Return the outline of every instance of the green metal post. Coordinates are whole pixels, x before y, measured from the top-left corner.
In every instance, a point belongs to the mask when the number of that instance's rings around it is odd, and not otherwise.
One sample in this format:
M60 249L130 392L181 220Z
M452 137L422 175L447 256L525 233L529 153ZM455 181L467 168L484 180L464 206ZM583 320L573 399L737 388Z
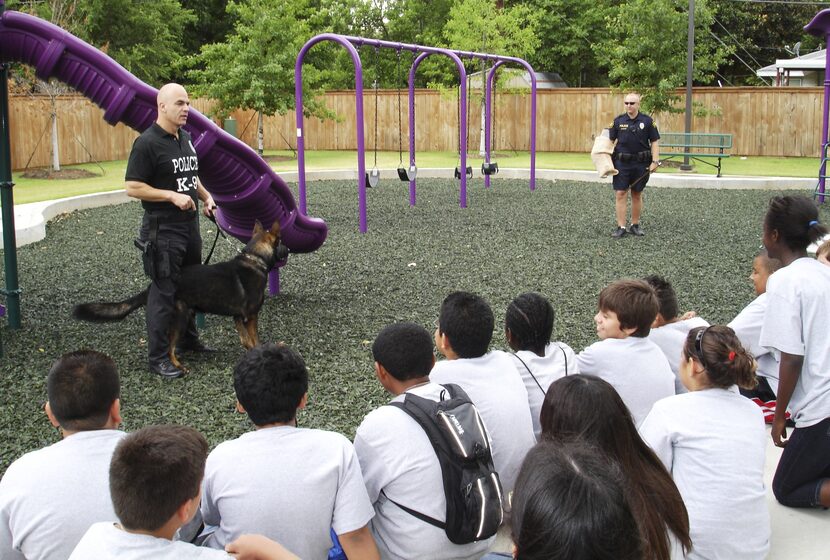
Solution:
M2 210L3 247L5 274L5 290L8 324L11 329L19 329L21 325L20 312L20 291L18 281L18 273L13 203L10 145L9 109L8 86L8 65L0 62L0 203ZM5 10L5 2L0 0L0 18Z

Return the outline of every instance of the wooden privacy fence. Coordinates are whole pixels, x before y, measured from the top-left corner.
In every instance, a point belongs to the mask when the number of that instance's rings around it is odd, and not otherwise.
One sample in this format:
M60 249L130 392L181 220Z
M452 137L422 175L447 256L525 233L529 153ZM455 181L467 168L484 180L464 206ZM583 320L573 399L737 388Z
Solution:
M693 118L693 132L732 134L734 139L732 154L752 156L797 156L818 157L822 122L822 88L742 88L695 88L694 100L716 111L710 116ZM537 151L590 152L594 136L623 111L622 96L603 88L572 88L540 91L537 98ZM123 125L112 127L105 123L102 111L84 97L66 96L57 99L61 164L123 159L127 157L136 133ZM50 160L49 99L40 97L12 96L10 106L12 164L14 169L45 166ZM429 90L417 90L416 95L416 151L457 151L458 110L456 97ZM339 115L337 122L305 119L305 147L310 150L356 150L356 129L353 91L326 93L325 104ZM494 111L494 147L497 152L529 150L530 95L499 92ZM401 101L400 129L397 90L378 92L378 150L397 152L401 136L404 151L408 151L408 100L404 91ZM265 119L265 149L281 149L296 146L295 118L293 112ZM256 147L256 119L251 111L237 111L233 115L237 122L237 132L248 145ZM374 128L375 110L374 91L365 91L366 147L369 152L375 147ZM476 152L479 144L480 112L476 103L469 111L469 152ZM661 131L683 132L683 115L654 114ZM194 100L194 106L204 113L211 106L206 100Z

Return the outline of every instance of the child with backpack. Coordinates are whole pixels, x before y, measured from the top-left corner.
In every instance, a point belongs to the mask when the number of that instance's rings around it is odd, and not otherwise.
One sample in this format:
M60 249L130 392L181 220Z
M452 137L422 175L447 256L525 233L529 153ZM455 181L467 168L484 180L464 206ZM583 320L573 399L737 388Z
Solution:
M437 362L430 373L430 381L441 384L452 383L460 386L468 394L480 413L492 440L494 462L506 496L512 489L526 452L536 443L527 394L523 381L513 373L515 369L511 356L503 351L488 352L494 329L494 316L488 303L478 295L461 291L450 293L442 302L439 319L434 336L437 349L447 359Z
M528 402L532 419L535 438L539 440L541 432L539 416L546 392L551 383L564 376L572 375L579 372L574 351L565 343L552 341L554 318L554 310L548 299L541 294L534 292L526 292L518 296L508 305L505 316L505 337L510 347L514 352L512 356L517 371L523 380L528 396Z
M416 401L422 405L437 407L452 400L449 388L430 381L429 373L434 363L432 338L424 328L413 323L395 323L384 328L377 336L372 347L375 375L382 386L394 396L389 406L381 406L368 414L357 429L354 444L369 497L375 508L375 516L369 524L383 559L404 559L427 558L440 560L480 558L489 548L495 538L494 533L502 519L501 502L493 501L483 517L463 518L448 498L444 469L449 458L444 452L446 447L436 441L442 439L432 430L428 431L407 409L407 401ZM486 526L490 530L477 539L458 539L456 534L462 525L475 527ZM488 466L484 447L488 441L485 434L484 439L477 442L482 448L482 466ZM474 426L469 432L466 436L478 431Z
M779 503L792 507L830 507L830 370L830 345L827 338L830 312L830 268L807 256L807 246L827 233L827 228L819 222L818 210L814 202L806 197L785 196L772 198L764 221L763 241L770 257L779 259L784 266L769 279L767 286L767 305L760 337L760 344L780 351L778 399L771 433L775 445L784 448L773 482L773 491ZM789 407L796 427L787 439L785 411Z

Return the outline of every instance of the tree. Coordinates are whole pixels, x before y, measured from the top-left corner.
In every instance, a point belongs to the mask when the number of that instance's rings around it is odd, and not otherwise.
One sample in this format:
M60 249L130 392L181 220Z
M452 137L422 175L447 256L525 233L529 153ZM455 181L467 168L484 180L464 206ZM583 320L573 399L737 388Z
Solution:
M174 63L184 54L182 39L185 26L195 21L195 15L189 10L183 9L179 0L154 0L150 2L135 2L131 0L85 0L79 4L82 21L80 37L101 49L141 80L158 87L172 80Z
M228 13L236 20L234 31L222 42L203 46L199 55L189 59L188 63L191 68L187 75L194 81L193 93L216 101L212 115L223 118L238 108L255 110L258 115L258 146L261 154L263 150L263 115L283 114L294 107L294 65L296 56L306 40L312 36L308 20L310 8L317 7L308 1L254 0L239 2L231 0L227 6ZM310 85L319 82L319 75L311 65L304 69L304 80ZM310 99L309 103L313 108L314 102Z
M609 34L607 39L595 45L596 56L610 67L609 77L612 84L620 90L636 90L643 94L643 109L652 112L682 112L684 108L675 106L680 98L677 89L686 83L686 42L688 23L688 0L631 0L617 8L616 14L607 19ZM733 50L730 46L717 42L709 33L713 20L713 13L705 0L696 0L695 13L694 82L701 84L710 83L715 72Z
M537 20L537 33L540 43L530 61L537 70L555 72L559 73L566 83L573 87L604 86L609 84L607 59L595 52L593 45L607 41L610 31L606 26L607 19L616 13L621 0L608 0L600 2L587 2L583 0L527 0L526 4L536 12L545 15Z
M481 52L499 54L521 58L526 58L533 54L540 43L536 34L537 14L528 6L520 4L512 7L499 9L494 0L459 0L451 9L444 31L449 47L458 50ZM484 98L482 94L478 98L480 105L480 155L484 155L485 133ZM474 61L468 72L475 72L480 62ZM482 71L482 85L486 76Z
M808 5L773 3L737 2L726 0L710 0L710 4L715 13L710 32L727 44L734 46L735 52L717 69L717 74L727 85L757 85L763 83L755 73L759 68L772 63L777 59L794 57L792 46L800 42L800 53L805 54L820 47L820 40L804 31L803 26L807 24L816 13L817 5Z

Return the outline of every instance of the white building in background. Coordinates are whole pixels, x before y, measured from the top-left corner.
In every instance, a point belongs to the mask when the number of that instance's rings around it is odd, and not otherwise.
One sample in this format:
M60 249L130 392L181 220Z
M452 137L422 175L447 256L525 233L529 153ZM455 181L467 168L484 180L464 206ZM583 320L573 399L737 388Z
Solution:
M805 87L822 86L824 82L826 48L789 59L777 59L774 64L756 70L756 75L762 78L772 79L775 86Z

